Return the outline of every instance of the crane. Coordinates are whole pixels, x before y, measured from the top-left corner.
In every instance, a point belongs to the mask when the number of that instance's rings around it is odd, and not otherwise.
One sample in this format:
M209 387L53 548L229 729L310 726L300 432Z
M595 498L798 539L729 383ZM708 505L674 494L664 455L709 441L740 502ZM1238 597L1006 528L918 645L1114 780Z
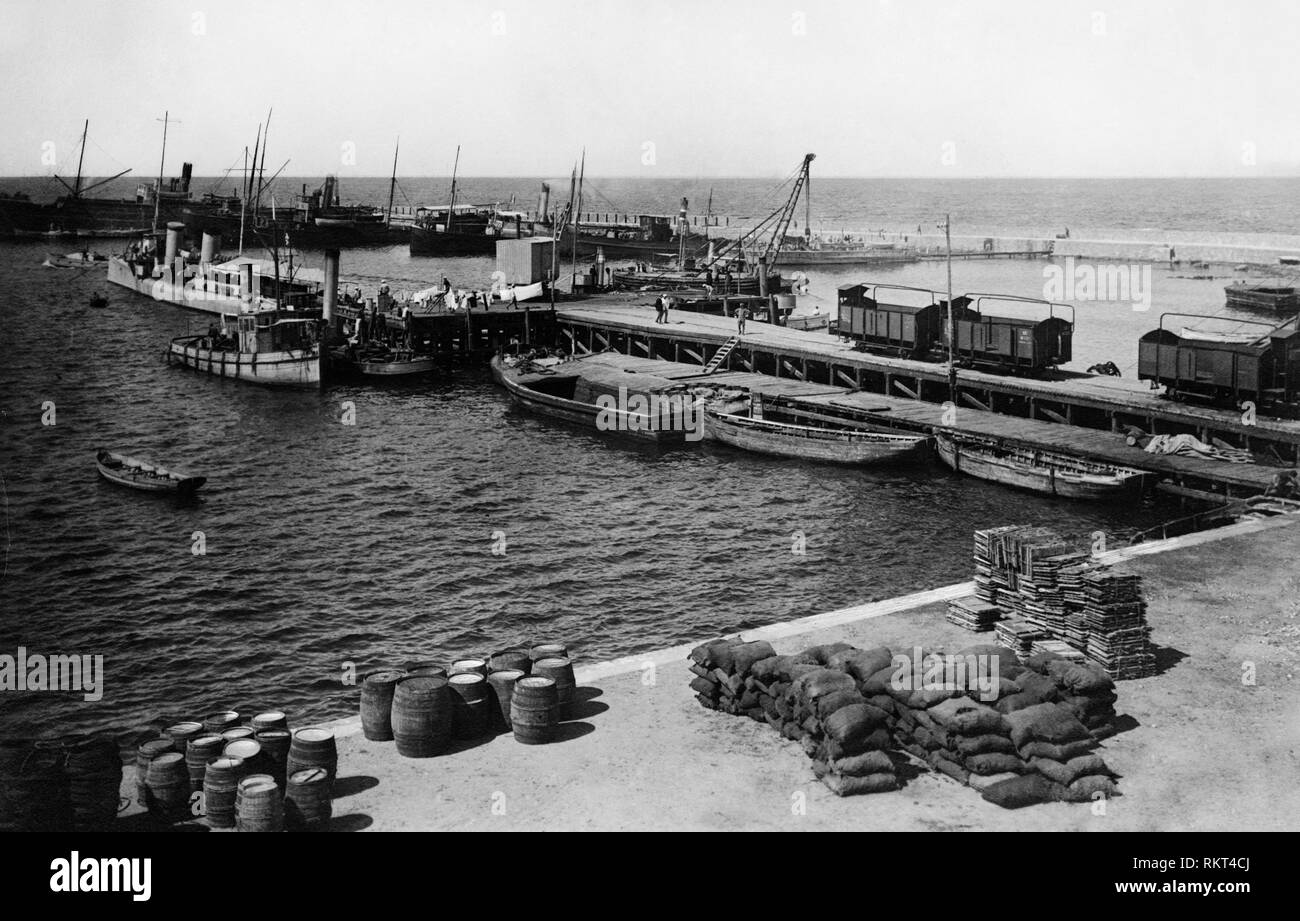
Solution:
M772 232L761 250L756 249L755 263L769 258L769 269L775 265L800 197L809 183L810 165L816 155L808 152L797 172L793 186L786 202L753 228L717 251L711 263L721 260L731 251L744 253L746 245L752 241L758 241L766 228L770 227Z

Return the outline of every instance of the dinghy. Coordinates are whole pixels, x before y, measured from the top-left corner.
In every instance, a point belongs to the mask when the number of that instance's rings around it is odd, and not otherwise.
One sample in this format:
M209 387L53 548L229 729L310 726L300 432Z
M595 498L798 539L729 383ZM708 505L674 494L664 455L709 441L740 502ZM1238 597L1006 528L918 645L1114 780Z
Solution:
M163 468L132 457L100 449L96 457L98 470L101 476L115 483L142 491L183 495L192 494L206 482L206 477L189 475Z

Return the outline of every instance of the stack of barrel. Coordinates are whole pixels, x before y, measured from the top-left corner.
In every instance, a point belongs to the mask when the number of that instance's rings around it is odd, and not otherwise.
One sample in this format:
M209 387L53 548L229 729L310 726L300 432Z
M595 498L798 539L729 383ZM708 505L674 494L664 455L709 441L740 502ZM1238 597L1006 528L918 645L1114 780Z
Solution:
M41 741L0 741L0 831L110 831L118 811L123 762L117 744L104 737L77 736Z
M373 741L395 741L398 753L406 757L434 757L450 750L454 741L472 741L509 730L523 744L541 744L554 739L559 722L572 715L576 686L573 667L564 644L546 643L527 647L508 648L486 656L471 656L454 660L447 667L433 661L410 661L400 668L386 668L367 674L361 684L360 712L364 737Z
M290 731L286 714L278 710L257 713L246 724L235 710L218 710L197 721L183 721L170 725L158 735L142 739L137 746L137 788L139 800L159 823L169 824L202 814L210 827L244 831L317 830L325 828L331 819L332 784L337 772L337 748L332 730L311 727Z

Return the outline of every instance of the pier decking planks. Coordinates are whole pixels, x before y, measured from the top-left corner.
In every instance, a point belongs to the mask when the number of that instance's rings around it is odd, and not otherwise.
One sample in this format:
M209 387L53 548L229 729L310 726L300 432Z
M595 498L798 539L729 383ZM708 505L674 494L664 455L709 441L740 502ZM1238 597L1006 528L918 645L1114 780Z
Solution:
M1145 470L1181 482L1188 479L1215 484L1233 493L1253 495L1263 491L1270 483L1277 468L1223 462L1179 455L1156 455L1127 444L1122 435L1107 431L962 408L953 425L943 425L944 405L746 372L721 372L704 376L701 366L608 352L591 356L584 360L685 383L742 388L762 393L765 398L782 400L791 411L843 415L845 411L862 421L926 432L947 429L1046 451Z
M1262 492L1270 483L1278 468L1246 464L1236 464L1180 455L1157 455L1127 444L1122 435L1099 430L966 409L958 410L955 424L946 426L942 423L943 405L858 392L838 395L812 396L801 399L800 404L807 407L828 406L864 413L881 422L892 421L927 430L949 429L1043 450L1058 452L1097 461L1152 471L1178 480L1188 477L1226 484L1249 493ZM883 403L888 409L879 411Z
M957 375L961 384L993 393L1156 420L1212 431L1225 432L1300 447L1300 422L1260 417L1246 424L1237 411L1175 403L1158 397L1146 383L1134 379L1061 372L1056 379L1018 378L962 368ZM831 363L895 377L910 377L946 386L947 372L944 364L878 355L855 350L848 342L820 333L805 332L750 320L737 353L750 349L823 364ZM576 324L628 334L680 339L720 346L737 332L734 318L674 310L667 325L654 323L653 308L642 294L640 304L623 297L598 298L557 309L558 324Z

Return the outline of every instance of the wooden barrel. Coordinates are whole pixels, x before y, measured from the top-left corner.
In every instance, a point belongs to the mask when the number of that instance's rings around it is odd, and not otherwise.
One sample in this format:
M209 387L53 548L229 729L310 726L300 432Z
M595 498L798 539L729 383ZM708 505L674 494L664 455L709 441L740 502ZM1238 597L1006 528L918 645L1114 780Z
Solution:
M211 713L203 718L203 727L207 732L220 734L226 730L238 725L240 717L238 712L231 710L224 710Z
M220 733L223 739L228 743L244 739L252 739L255 735L255 731L251 727L239 726L227 729Z
M284 787L287 774L287 761L292 739L291 733L286 729L275 728L259 731L254 738L260 746L269 768L264 772L271 774L280 786Z
M391 712L391 723L398 753L406 757L430 757L441 753L449 747L452 731L452 693L446 679L434 676L411 676L403 679L396 685Z
M489 696L490 687L482 674L469 672L452 674L448 680L451 688L455 693L452 699L453 736L458 739L472 739L481 737L487 733L490 725L491 703Z
M530 656L533 661L540 659L551 658L568 658L567 645L556 643L546 643L533 646L530 650Z
M558 694L554 680L546 677L529 676L518 679L514 684L510 720L515 739L523 744L543 744L553 740L558 720Z
M421 676L447 678L448 674L447 668L436 664L425 664L406 671L403 676Z
M138 743L136 751L136 776L137 800L143 805L147 803L147 772L149 763L155 758L162 754L176 751L174 744L169 738L150 737Z
M576 684L571 660L564 658L546 658L537 660L533 664L532 675L551 678L556 684L559 709L558 718L563 721L571 716L575 697Z
M270 729L280 729L287 730L288 726L287 715L282 711L272 710L255 715L252 719L250 724L254 732Z
M72 830L73 818L68 782L63 770L64 753L47 746L38 747L33 741L0 741L0 831L47 832Z
M486 678L488 672L487 663L485 659L475 657L473 658L466 658L453 661L449 670L450 675L469 673L478 674Z
M221 757L208 764L204 775L204 809L209 825L219 828L233 828L236 822L235 811L236 794L239 780L245 776L244 763L238 759Z
M191 783L191 789L195 791L203 789L207 765L221 756L226 743L222 736L217 734L205 734L190 740L186 750L186 761Z
M521 671L525 674L528 674L532 661L528 651L520 649L511 649L495 653L488 659L488 670L489 674L500 671Z
M123 765L118 746L110 738L96 737L80 737L67 740L65 765L72 816L73 829L79 831L111 831L118 811Z
M284 802L285 824L288 829L298 831L326 831L332 817L331 787L328 774L323 768L310 768L294 773L288 777Z
M396 670L381 670L367 675L362 681L360 701L360 713L364 738L376 741L389 741L393 739L391 720L391 713L393 696L397 683L405 676L404 672Z
M173 743L175 751L184 753L190 740L206 733L202 722L192 721L184 721L172 725L163 730L163 735L171 739Z
M500 724L507 730L511 728L510 717L510 703L515 683L521 678L525 677L525 672L518 670L504 670L491 673L488 677L488 682L491 687L497 711L500 715Z
M293 733L286 764L286 776L311 767L320 767L327 770L331 784L337 775L338 753L333 731L321 728L311 727L297 730Z
M239 832L278 832L284 829L284 814L283 795L272 777L266 774L252 774L239 781L236 793L235 809L236 827Z
M244 764L246 775L261 774L271 774L272 762L263 750L261 745L255 738L240 738L225 745L222 752L222 757L241 760Z
M184 757L180 752L170 751L158 755L149 762L146 774L146 805L153 816L166 824L189 818L189 799L191 791L188 769Z

